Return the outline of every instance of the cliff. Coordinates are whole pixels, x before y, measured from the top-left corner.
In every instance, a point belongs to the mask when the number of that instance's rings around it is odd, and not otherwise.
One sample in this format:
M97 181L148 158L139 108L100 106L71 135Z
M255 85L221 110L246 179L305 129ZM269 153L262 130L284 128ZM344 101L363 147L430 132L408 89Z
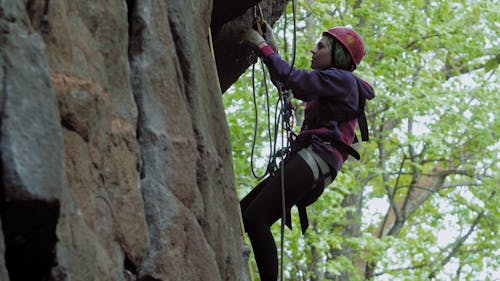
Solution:
M174 0L164 1L10 0L0 2L0 147L1 169L0 204L0 280L170 280L174 281L187 280L248 280L248 275L233 173L229 132L221 99L222 94L248 66L248 48L238 43L241 29L250 25L253 17L253 6L260 1L198 0ZM270 22L274 22L285 9L286 0L268 0L260 3ZM215 61L211 50L210 29L212 34Z

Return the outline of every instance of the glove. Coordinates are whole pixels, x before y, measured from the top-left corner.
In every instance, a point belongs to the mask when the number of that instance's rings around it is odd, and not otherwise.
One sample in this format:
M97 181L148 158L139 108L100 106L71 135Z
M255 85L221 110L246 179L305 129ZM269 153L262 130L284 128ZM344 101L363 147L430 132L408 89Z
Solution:
M271 26L266 22L266 28L267 44L276 52L278 52L278 46L275 40L274 33Z
M243 33L242 40L248 42L253 47L257 49L259 44L263 42L265 42L265 40L258 32L253 29L249 28Z

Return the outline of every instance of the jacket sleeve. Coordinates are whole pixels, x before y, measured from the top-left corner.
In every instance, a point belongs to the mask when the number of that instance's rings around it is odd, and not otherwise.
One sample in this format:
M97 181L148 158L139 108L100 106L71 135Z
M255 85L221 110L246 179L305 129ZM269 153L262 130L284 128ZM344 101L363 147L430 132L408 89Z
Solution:
M302 100L307 101L314 97L318 97L327 99L333 102L345 102L357 97L357 85L355 76L350 72L334 68L329 68L325 70L316 70L310 71L294 68L290 69L290 64L284 60L277 53L272 53L264 56L264 61L270 71L271 77L274 81L279 81L294 92L295 97Z

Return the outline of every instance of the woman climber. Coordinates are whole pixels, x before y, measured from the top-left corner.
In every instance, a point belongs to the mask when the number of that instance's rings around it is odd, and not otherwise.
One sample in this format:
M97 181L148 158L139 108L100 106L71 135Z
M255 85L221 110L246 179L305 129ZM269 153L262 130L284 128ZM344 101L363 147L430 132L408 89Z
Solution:
M256 30L248 29L243 35L243 39L256 49L269 70L273 82L280 82L288 89L292 90L295 98L306 102L304 120L300 133L291 145L292 149L283 164L284 173L285 207L288 214L286 223L290 226L290 210L295 204L298 208L303 233L307 227L306 207L316 201L328 184L335 178L343 163L351 155L359 159L359 155L350 145L356 141L355 132L358 122L363 140L367 140L367 127L364 113L365 101L374 97L374 90L369 84L352 73L360 63L366 53L363 40L353 29L345 27L335 27L323 32L321 38L312 50L311 71L293 68L277 53L271 27L267 26L266 30L267 42ZM271 225L282 217L282 201L281 170L278 170L258 185L240 202L245 230L249 235L260 276L262 281L276 281L278 277L278 265L277 248L270 229Z

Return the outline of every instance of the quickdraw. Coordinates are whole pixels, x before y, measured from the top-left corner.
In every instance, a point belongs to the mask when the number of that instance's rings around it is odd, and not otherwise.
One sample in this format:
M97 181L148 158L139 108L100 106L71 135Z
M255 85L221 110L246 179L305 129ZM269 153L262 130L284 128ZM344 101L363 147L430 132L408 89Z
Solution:
M257 4L257 6L254 6L254 15L253 28L262 36L266 36L267 30L267 22L264 18L262 10L260 4ZM263 38L266 40L267 42L267 38Z
M264 18L262 10L260 4L257 4L254 8L254 18L252 24L252 28L258 32L264 39L265 41L269 43L269 40L267 34L267 25L268 23ZM258 57L252 49L248 58L248 62L253 65L253 64L257 63L258 59Z

